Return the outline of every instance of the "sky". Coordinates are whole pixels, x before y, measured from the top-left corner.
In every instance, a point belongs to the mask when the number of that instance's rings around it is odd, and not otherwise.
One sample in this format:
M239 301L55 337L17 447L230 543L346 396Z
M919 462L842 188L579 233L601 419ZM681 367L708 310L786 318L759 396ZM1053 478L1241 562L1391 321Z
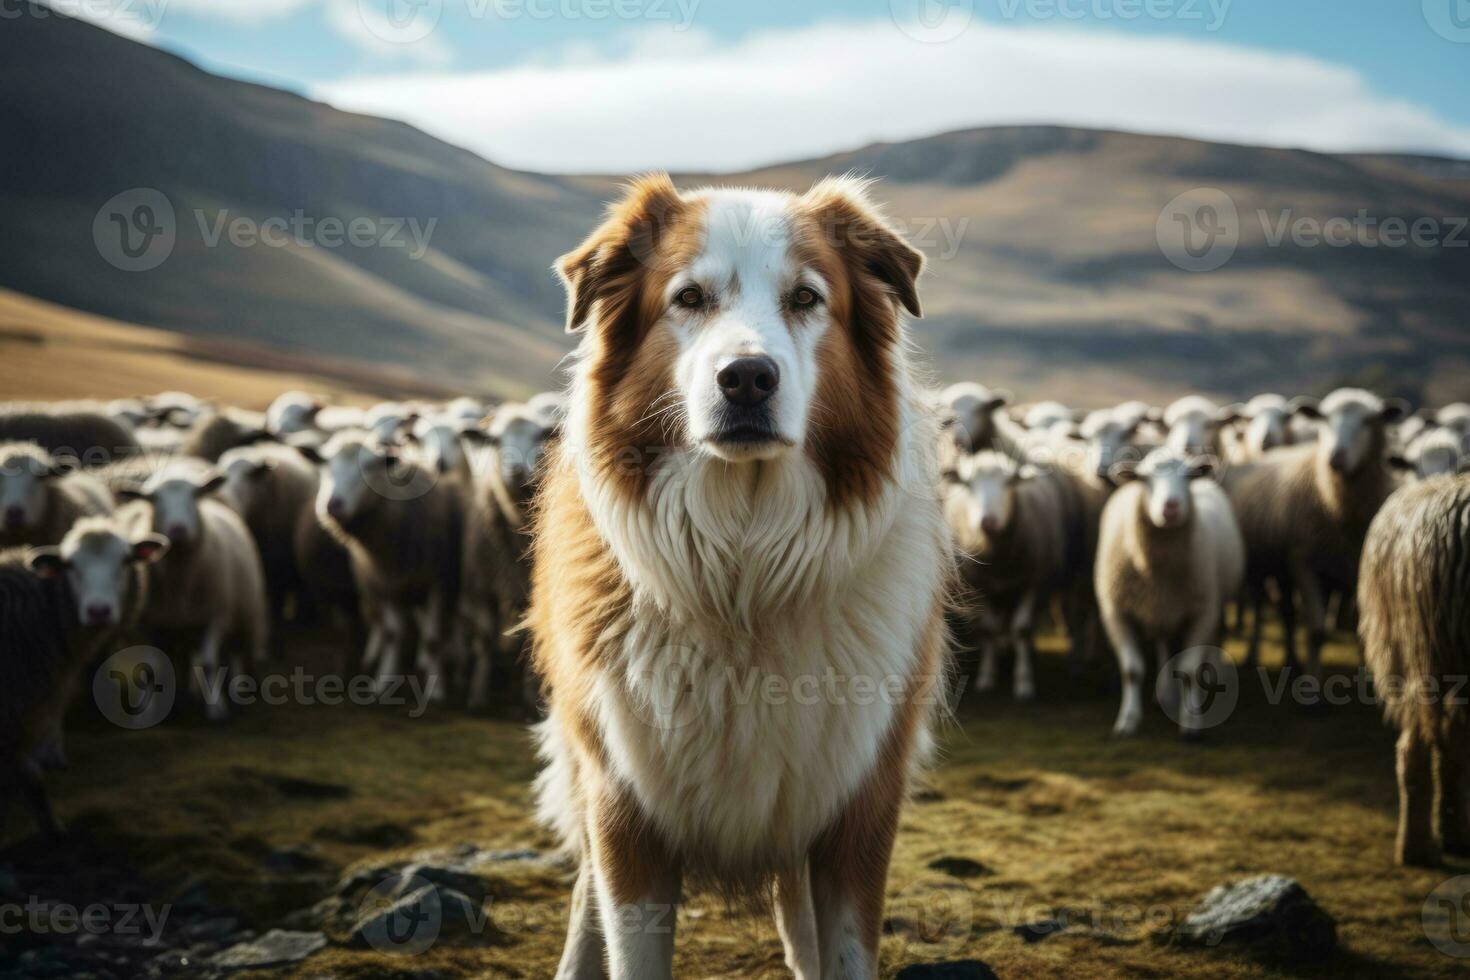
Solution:
M1470 0L289 0L287 0L49 0L53 7L183 56L214 72L288 88L343 108L401 119L506 166L550 172L624 173L652 169L731 171L976 125L1058 123L1328 151L1405 151L1470 158Z

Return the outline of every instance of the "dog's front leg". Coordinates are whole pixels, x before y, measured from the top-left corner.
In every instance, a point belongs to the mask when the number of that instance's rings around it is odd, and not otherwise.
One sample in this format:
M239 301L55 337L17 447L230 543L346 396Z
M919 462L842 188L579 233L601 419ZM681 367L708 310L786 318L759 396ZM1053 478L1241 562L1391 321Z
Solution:
M817 926L822 980L875 980L878 976L878 954L888 868L895 838L903 789L901 771L875 775L812 849L810 869L813 901Z
M679 868L633 801L621 794L605 797L593 810L589 827L596 897L606 947L610 980L672 980L674 939L681 884Z

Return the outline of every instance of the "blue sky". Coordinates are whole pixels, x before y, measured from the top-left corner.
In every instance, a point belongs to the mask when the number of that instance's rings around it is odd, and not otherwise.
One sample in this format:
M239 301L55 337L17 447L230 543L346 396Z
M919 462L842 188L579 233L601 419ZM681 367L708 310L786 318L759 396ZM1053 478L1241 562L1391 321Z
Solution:
M301 0L51 0L122 32L183 55L211 70L286 87L348 107L403 118L509 165L568 171L741 166L974 124L1057 121L1320 149L1422 150L1470 157L1470 0L857 0Z

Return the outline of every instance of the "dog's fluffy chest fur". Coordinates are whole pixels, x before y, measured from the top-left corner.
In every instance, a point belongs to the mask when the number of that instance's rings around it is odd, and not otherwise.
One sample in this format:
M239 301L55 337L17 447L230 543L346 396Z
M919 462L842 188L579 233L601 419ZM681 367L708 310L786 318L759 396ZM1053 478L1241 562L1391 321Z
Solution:
M884 499L860 512L827 512L816 474L800 459L760 470L677 459L659 473L647 500L634 504L597 495L596 484L582 483L599 526L630 583L632 598L599 661L592 703L612 774L629 788L671 844L721 863L780 865L797 860L871 772L904 698L931 697L942 685L916 683L917 657L943 584L942 529L936 504L894 487Z

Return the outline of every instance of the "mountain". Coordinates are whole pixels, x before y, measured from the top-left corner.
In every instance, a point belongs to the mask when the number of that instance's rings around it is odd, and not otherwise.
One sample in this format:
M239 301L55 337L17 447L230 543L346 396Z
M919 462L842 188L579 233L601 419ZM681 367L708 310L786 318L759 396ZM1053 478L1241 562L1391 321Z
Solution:
M0 242L0 286L72 308L213 341L230 340L343 363L384 364L419 377L426 390L451 386L514 395L548 384L569 345L561 330L562 293L549 264L588 231L617 187L613 177L560 177L507 170L400 123L342 112L286 92L211 75L174 56L73 20L21 16L0 30L0 128L11 148L0 156L0 207L9 220ZM980 378L1029 398L1047 395L1084 405L1133 396L1160 399L1194 388L1237 398L1265 388L1297 392L1355 379L1435 401L1470 396L1470 229L1470 163L1388 154L1335 155L1046 126L974 129L733 174L679 177L802 189L824 174L854 171L881 179L876 195L930 259L916 334L938 379ZM152 229L139 189L159 191L173 211L172 249L155 269L127 272L118 222ZM299 218L367 219L363 243L339 245L320 224L284 246L231 244L233 223ZM1191 221L1199 245L1210 224L1225 231L1218 269L1186 272L1160 247L1188 266L1174 212ZM1390 245L1381 225L1386 219L1419 220L1436 245ZM1333 219L1350 244L1314 242L1312 231Z

